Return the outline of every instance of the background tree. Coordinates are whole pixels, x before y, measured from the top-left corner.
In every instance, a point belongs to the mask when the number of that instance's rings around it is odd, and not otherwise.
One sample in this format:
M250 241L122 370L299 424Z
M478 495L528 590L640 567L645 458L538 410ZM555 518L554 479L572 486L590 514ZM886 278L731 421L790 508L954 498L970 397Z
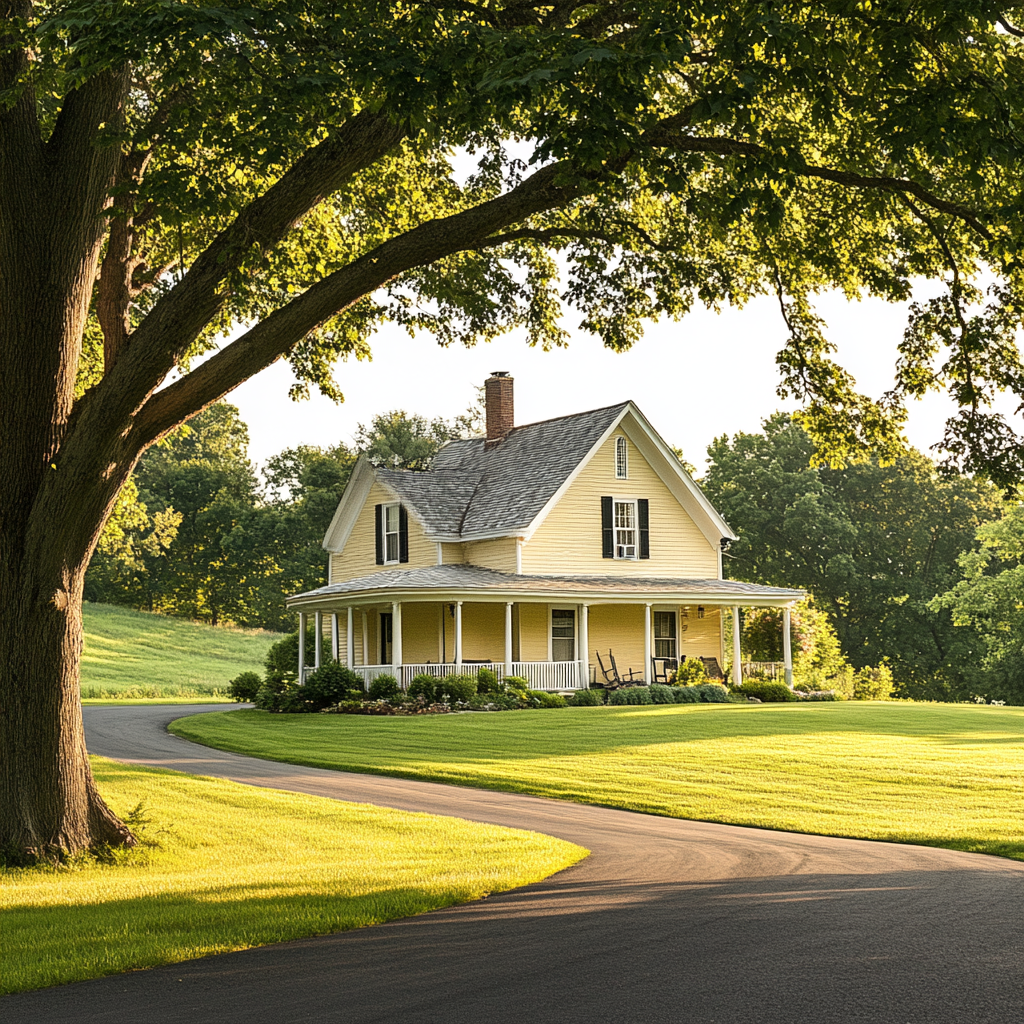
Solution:
M962 407L944 442L956 466L982 466L1005 482L1019 478L1023 450L1008 426L985 409L996 387L1024 391L1012 330L1020 321L1019 218L1021 73L1012 6L996 14L986 0L759 2L401 2L298 0L142 0L109 6L86 0L0 0L0 437L6 464L0 502L0 845L30 855L132 839L98 797L86 762L77 693L84 573L103 526L135 464L146 449L259 370L287 356L300 383L339 396L330 368L339 356L367 355L370 334L385 320L432 332L442 344L478 340L521 326L534 344L560 344L562 302L611 348L629 347L646 319L776 293L791 336L780 359L784 391L808 399L807 427L833 460L862 440L897 449L904 396L947 386ZM892 395L873 404L834 362L810 299L824 287L906 299L913 276L947 274L949 296L915 312ZM971 273L984 264L1002 277L987 314L972 314ZM76 398L81 353L102 337L103 374ZM455 175L453 152L475 152L476 173ZM250 325L228 343L217 340L233 322Z
M996 487L972 478L940 476L931 460L911 450L887 466L872 458L840 469L812 465L815 455L813 440L789 415L777 414L765 421L762 433L717 438L709 448L709 466L702 483L711 500L741 537L727 553L727 575L762 584L796 586L809 590L832 621L845 654L857 669L889 660L895 678L905 694L940 699L959 692L980 665L981 643L970 631L955 628L949 611L937 611L931 602L959 577L958 556L972 548L978 525L998 517L1003 502Z
M977 532L980 549L964 552L959 559L961 578L946 592L938 596L932 604L936 612L950 614L957 630L981 639L981 657L975 660L975 671L949 688L949 698L963 700L976 696L1004 700L1017 705L1024 704L1024 505L1015 503L1006 507L1001 519L983 524Z

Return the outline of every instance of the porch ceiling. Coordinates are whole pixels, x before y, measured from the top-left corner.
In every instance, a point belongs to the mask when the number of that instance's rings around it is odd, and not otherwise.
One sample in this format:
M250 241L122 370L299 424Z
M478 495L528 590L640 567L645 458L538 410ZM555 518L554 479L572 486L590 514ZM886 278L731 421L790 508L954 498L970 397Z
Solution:
M299 609L403 600L544 601L558 600L630 603L642 603L649 601L753 606L758 605L778 606L795 603L805 596L802 590L770 587L730 580L709 579L628 578L605 576L549 576L508 574L475 565L455 564L422 568L385 570L289 597L287 605Z

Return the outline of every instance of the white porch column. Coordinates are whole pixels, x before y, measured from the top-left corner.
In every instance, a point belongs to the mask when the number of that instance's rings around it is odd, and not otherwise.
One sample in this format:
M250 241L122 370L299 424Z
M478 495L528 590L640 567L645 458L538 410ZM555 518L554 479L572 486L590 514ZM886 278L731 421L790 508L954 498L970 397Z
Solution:
M400 602L394 602L392 605L392 626L393 630L392 647L392 664L397 670L402 664L402 625L401 612L402 606Z
M652 608L651 603L645 603L645 610L644 656L644 680L645 684L650 685L651 681L652 664Z
M513 622L513 602L506 602L505 613L505 660L504 673L506 677L512 676L513 632L512 628Z
M369 664L369 650L368 627L368 615L365 609L361 612L361 634L362 656L362 664L365 665Z
M783 612L783 656L785 675L785 681L788 688L793 689L793 676L791 642L791 609L787 605Z
M299 628L298 633L299 637L298 652L298 680L300 685L304 683L305 653L306 613L299 611Z
M732 680L734 686L738 687L742 684L741 665L740 624L740 609L737 605L732 608L733 620L733 649Z
M579 653L584 675L583 683L585 688L589 686L589 604L583 603L580 608L580 649Z
M455 607L455 654L454 661L456 665L461 665L463 656L462 629L462 611L463 601L457 601Z
M338 616L337 612L331 612L331 651L333 660L338 661L340 657L340 645Z
M314 668L319 670L322 660L322 640L323 614L320 610L315 613L315 651Z
M350 605L347 609L346 650L346 666L351 670L354 664L354 618L353 609Z

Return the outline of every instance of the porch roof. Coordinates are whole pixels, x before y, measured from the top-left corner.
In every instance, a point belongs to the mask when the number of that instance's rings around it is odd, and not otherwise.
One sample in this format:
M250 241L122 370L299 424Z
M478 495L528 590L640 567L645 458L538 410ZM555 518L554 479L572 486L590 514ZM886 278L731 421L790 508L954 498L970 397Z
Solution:
M805 597L802 590L772 587L724 579L631 578L605 576L547 576L503 573L493 569L467 564L452 564L421 568L385 570L292 596L287 600L290 607L325 607L386 601L426 599L447 600L464 593L471 600L523 598L542 600L555 599L636 602L651 600L691 602L727 605L788 605Z

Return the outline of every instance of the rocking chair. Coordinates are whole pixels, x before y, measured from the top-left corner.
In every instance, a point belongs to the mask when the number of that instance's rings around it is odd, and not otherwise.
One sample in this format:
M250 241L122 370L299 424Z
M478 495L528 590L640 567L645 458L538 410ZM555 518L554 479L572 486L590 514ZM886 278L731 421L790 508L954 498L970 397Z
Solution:
M599 651L595 651L598 666L602 676L603 686L608 689L616 689L622 682L614 668L614 662L613 660L611 669L605 667Z

